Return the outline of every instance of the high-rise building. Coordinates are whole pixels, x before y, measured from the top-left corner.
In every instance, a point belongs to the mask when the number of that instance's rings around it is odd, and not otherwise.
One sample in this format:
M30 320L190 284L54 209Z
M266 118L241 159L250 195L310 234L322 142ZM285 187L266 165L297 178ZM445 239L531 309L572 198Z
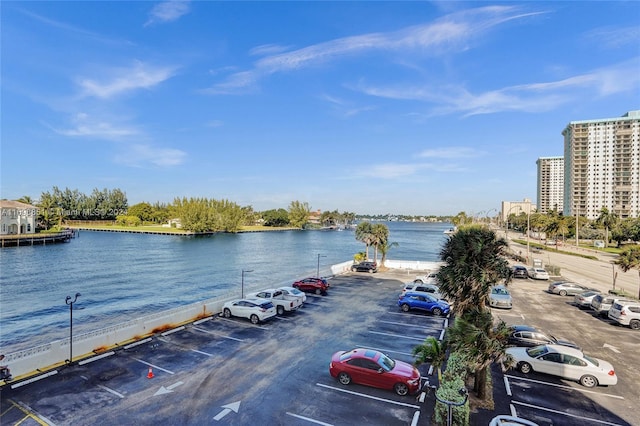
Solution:
M564 176L564 157L541 157L536 161L537 167L537 211L543 214L553 211L560 213L563 212Z
M592 220L597 218L604 207L621 219L639 216L640 208L640 110L628 112L621 117L591 120L571 121L562 132L564 139L564 193L563 212L565 216L581 215Z

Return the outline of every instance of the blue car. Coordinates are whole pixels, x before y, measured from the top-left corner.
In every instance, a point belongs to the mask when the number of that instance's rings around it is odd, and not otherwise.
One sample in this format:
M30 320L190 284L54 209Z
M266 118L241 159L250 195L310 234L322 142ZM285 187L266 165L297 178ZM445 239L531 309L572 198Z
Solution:
M449 313L450 307L446 301L438 299L426 293L408 292L403 295L401 295L398 301L398 305L404 312L408 312L411 310L420 310L427 311L436 316L445 315Z

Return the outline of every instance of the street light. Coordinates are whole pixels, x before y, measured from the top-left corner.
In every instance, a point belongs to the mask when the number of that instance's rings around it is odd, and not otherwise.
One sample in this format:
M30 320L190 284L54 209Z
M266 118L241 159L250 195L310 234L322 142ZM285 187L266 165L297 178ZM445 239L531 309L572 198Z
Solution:
M319 272L320 260L321 257L327 257L324 255L318 254L317 257L317 270L316 277L319 278L320 278Z
M69 340L70 352L69 358L67 362L70 366L73 362L73 350L72 352L73 342L72 340L73 336L73 305L81 294L77 292L73 301L70 295L66 297L65 302L70 308L70 336Z
M505 235L505 239L509 240L508 239L508 232L509 220L509 216L512 210L517 207L519 210L520 211L522 210L522 206L520 205L513 205L515 206L511 206L506 215L506 222Z
M241 298L244 298L244 277L245 273L253 272L253 270L242 270L241 275Z

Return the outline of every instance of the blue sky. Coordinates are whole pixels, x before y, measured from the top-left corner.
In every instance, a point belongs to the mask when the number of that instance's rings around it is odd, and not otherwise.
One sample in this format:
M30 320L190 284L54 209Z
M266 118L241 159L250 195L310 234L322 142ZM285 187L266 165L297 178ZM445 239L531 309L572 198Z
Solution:
M536 159L563 154L562 130L570 121L616 117L640 108L640 2L204 2L54 2L1 2L1 91L1 198L14 199L27 195L35 199L55 186L91 193L94 187L125 190L130 205L140 202L170 202L176 197L203 197L230 200L258 211L288 206L292 200L307 202L311 208L376 214L447 215L462 211L476 215L500 208L500 201L536 200Z

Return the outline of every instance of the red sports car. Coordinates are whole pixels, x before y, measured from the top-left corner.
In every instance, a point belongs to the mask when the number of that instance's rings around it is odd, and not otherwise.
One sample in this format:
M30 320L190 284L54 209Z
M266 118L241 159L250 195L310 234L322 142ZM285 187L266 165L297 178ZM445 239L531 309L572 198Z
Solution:
M316 294L325 294L330 286L327 280L323 278L316 278L310 277L297 281L292 284L292 287L296 288L302 291L308 292L312 292Z
M399 396L416 393L420 388L421 377L419 371L412 365L408 363L391 359L382 352L370 349L357 348L350 351L340 351L333 354L329 369L331 376L338 379L341 384L346 385L354 383L370 386L383 389L394 390Z

